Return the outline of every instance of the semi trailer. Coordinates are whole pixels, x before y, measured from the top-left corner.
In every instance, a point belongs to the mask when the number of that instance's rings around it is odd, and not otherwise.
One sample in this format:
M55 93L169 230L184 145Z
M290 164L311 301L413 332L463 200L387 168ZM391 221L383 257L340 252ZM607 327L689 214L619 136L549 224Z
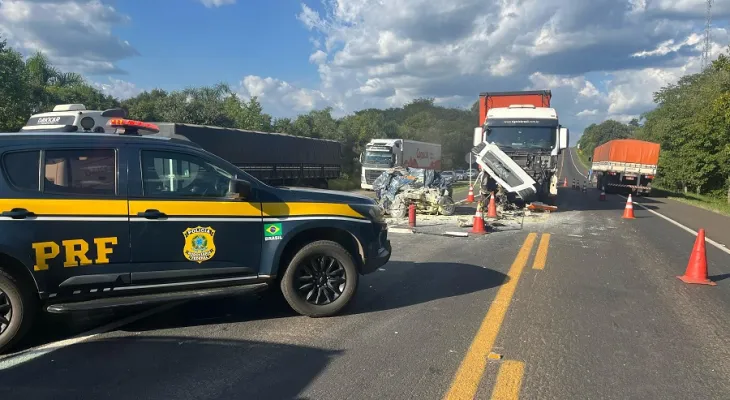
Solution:
M617 139L605 143L595 148L593 155L590 159L592 172L595 177L597 187L604 190L608 193L632 193L638 195L650 195L652 182L657 172L660 149L660 144L632 139Z
M329 180L340 178L342 157L341 144L336 141L283 134L218 127L176 123L154 122L160 129L160 135L188 140L195 143L204 149L230 162L260 180L272 186L305 186L327 189Z

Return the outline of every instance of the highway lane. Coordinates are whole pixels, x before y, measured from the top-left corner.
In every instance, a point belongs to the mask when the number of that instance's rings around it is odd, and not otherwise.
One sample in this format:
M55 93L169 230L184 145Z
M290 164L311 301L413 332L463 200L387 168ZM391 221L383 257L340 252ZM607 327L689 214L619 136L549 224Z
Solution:
M542 222L524 224L523 229L467 238L392 234L394 259L373 275L362 277L355 303L342 317L312 319L295 315L277 297L268 295L190 302L95 337L34 357L0 360L0 395L26 399L141 398L217 399L222 398L301 399L345 398L362 399L520 398L539 399L727 398L730 393L730 323L727 319L730 293L730 256L708 245L708 259L717 287L687 286L674 277L683 272L695 237L638 207L634 221L620 219L625 200L611 194L606 202L599 202L597 190L586 194L561 188L557 203L559 210ZM578 175L567 156L562 162L561 177Z
M704 228L708 237L730 249L730 217L711 211L700 208L668 198L658 197L654 195L648 198L644 197L638 197L633 199L645 207L667 216L683 225L688 227L695 231L701 228ZM579 161L578 157L575 153L575 149L571 147L569 156L565 165L571 166L575 163L574 177L583 179L582 175L587 175L588 171Z

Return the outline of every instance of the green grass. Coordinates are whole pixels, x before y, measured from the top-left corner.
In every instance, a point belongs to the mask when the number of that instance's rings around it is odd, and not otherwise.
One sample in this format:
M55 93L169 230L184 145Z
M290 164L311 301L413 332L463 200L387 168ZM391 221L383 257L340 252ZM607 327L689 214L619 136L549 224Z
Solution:
M358 180L355 181L347 179L341 178L328 181L328 188L331 190L344 191L348 191L360 188L360 180L358 175Z
M720 198L704 195L700 195L688 193L687 194L679 192L668 190L664 188L654 186L652 190L652 197L667 197L683 203L691 205L711 211L724 215L730 216L730 203L728 203L726 198Z
M581 149L576 149L576 153L578 154L578 158L581 165L582 164L584 168L589 169L590 169L591 164L588 160L589 155L584 153Z

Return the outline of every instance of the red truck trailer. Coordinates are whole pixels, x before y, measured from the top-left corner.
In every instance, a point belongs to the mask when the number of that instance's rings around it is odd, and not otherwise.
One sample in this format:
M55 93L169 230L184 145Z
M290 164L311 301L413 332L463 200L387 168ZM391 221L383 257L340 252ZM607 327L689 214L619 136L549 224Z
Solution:
M657 171L660 149L660 144L632 139L619 139L610 141L595 148L593 156L591 160L593 173L596 178L597 188L604 188L607 193L628 193L649 195L651 191L651 185Z
M479 120L477 126L483 126L487 117L488 110L495 108L507 108L514 105L531 105L537 107L541 107L550 108L551 90L537 90L535 91L521 91L499 92L484 92L479 94Z

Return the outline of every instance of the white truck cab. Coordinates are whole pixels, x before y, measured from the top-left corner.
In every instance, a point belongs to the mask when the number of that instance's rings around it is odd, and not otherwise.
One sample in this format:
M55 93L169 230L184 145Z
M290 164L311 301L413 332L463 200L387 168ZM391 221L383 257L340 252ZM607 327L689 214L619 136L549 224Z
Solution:
M21 132L44 131L75 132L87 132L102 133L106 132L108 120L112 118L125 118L127 115L126 111L120 108L109 109L104 111L98 110L87 110L84 104L63 104L54 106L53 111L31 115L25 126L21 128Z

